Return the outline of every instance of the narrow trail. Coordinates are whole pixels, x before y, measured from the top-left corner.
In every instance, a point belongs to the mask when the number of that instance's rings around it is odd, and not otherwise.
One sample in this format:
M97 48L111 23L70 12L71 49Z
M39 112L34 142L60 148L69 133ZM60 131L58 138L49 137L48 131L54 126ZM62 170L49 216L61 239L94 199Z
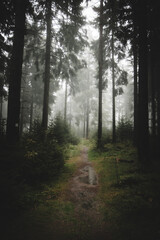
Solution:
M92 163L88 161L88 147L83 146L80 153L81 155L72 160L77 164L77 170L65 186L65 188L57 199L49 199L46 203L41 205L32 211L24 213L26 214L15 217L14 221L10 222L4 230L3 237L0 239L7 240L13 240L11 239L20 240L100 240L111 240L107 231L108 227L104 220L100 210L102 206L98 196L98 187L99 189L98 177L95 171Z
M81 239L92 240L102 239L109 240L107 231L107 227L104 221L103 222L103 217L100 211L101 204L99 200L97 195L98 191L98 177L95 171L92 163L88 161L88 148L84 146L81 151L79 163L79 167L74 177L70 180L68 192L67 196L68 200L74 203L75 207L75 216L77 223L78 228L78 232L81 232L81 235L76 237L77 240Z

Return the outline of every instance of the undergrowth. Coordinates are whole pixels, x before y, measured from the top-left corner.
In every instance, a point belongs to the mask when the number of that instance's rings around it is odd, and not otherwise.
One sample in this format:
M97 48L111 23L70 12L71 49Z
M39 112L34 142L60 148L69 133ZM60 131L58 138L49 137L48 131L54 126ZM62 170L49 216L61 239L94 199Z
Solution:
M79 154L80 150L80 146L68 145L68 156L65 162L64 166L57 177L47 182L42 182L35 186L25 185L23 183L23 190L20 195L16 199L16 205L6 211L5 212L3 220L3 231L1 232L1 236L3 240L18 239L29 240L35 239L42 240L46 239L48 240L53 239L53 233L60 232L58 227L64 227L60 225L59 226L59 222L75 222L73 218L74 205L70 202L65 200L64 196L67 188L68 181L73 175L77 167L76 164L76 159ZM57 229L53 229L56 227Z
M113 145L108 143L105 147L105 151L99 153L93 146L89 153L89 157L90 161L93 161L99 175L99 182L100 188L99 193L99 197L103 203L103 208L101 209L104 216L104 220L108 222L109 227L113 240L143 240L141 239L155 240L160 239L160 198L160 175L158 169L150 168L147 166L142 169L140 164L137 161L137 153L135 148L129 143L121 143Z

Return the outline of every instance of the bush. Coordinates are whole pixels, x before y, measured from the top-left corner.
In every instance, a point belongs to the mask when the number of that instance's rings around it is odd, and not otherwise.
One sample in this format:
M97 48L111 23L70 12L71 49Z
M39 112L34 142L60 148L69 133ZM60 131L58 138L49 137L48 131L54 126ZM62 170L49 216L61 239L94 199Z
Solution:
M74 136L71 132L71 130L69 126L64 120L60 114L58 114L55 119L55 121L50 124L48 131L47 137L49 140L53 139L61 146L69 143L75 145L79 143L79 139Z
M54 141L48 141L45 143L38 142L31 140L33 139L28 139L27 142L26 148L26 152L24 158L23 174L24 178L27 183L33 183L45 181L50 179L56 176L57 175L64 164L64 156L62 148L58 146L58 144Z
M132 140L133 138L133 126L131 122L122 118L120 122L118 124L116 133L117 137L117 140L120 141Z
M78 142L77 138L72 135L69 127L67 123L62 119L61 115L57 115L54 122L51 123L46 133L45 141L44 138L45 133L42 128L40 123L37 121L34 122L31 133L28 133L24 136L22 145L25 146L24 162L23 167L23 171L22 169L24 179L28 184L35 183L45 181L50 179L56 176L64 166L64 158L66 158L66 145L70 143L73 144L77 144Z

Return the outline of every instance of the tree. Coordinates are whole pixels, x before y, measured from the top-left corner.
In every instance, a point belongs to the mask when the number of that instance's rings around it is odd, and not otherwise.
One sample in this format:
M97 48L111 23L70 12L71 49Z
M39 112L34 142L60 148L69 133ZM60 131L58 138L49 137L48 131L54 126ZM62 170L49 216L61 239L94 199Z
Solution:
M44 130L47 130L48 122L48 114L49 96L49 91L50 73L50 65L51 47L51 2L53 1L49 0L47 1L46 2L46 17L47 29L46 47L45 65L44 82L44 90L43 107L42 122L42 126Z
M22 71L23 55L24 42L25 26L25 19L26 5L26 1L16 0L15 3L15 25L14 36L12 54L10 69L9 80L9 89L8 104L8 108L7 129L7 138L9 142L13 143L19 140L20 115L20 104L21 82Z
M139 9L138 17L139 23L139 126L138 130L139 134L138 138L139 140L138 147L139 153L139 157L141 161L145 161L148 159L149 155L149 144L148 119L148 71L147 73L148 65L148 52L147 31L147 9L146 2L144 1L139 1L138 9Z
M99 149L101 147L102 133L102 86L103 78L102 80L103 71L102 73L103 65L103 0L100 0L100 5L99 22L99 86L98 84L99 90L99 97L98 114L98 140L97 145Z

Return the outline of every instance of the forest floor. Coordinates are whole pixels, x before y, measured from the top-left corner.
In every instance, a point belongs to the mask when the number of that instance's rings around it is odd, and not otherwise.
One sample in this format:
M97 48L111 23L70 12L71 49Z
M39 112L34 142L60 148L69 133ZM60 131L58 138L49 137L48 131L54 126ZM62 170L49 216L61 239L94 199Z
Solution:
M93 240L102 239L109 240L107 226L103 219L103 215L100 210L102 203L97 196L99 186L97 173L95 172L93 164L88 159L88 147L80 145L79 154L69 159L66 168L57 182L54 186L46 187L46 190L39 194L39 203L34 205L36 206L28 211L26 211L22 214L18 214L14 213L10 219L5 219L8 223L1 238L4 240L52 240ZM44 194L47 196L44 201L41 199Z
M26 193L20 203L24 208L23 212L14 211L1 217L3 224L1 224L2 230L0 234L0 239L5 240L95 240L99 239L104 240L160 240L160 172L159 161L157 166L147 166L142 168L137 161L137 156L136 149L129 143L107 144L102 152L94 148L94 144L88 141L84 141L78 146L70 146L70 153L69 157L66 161L64 168L59 177L51 183L47 183Z

